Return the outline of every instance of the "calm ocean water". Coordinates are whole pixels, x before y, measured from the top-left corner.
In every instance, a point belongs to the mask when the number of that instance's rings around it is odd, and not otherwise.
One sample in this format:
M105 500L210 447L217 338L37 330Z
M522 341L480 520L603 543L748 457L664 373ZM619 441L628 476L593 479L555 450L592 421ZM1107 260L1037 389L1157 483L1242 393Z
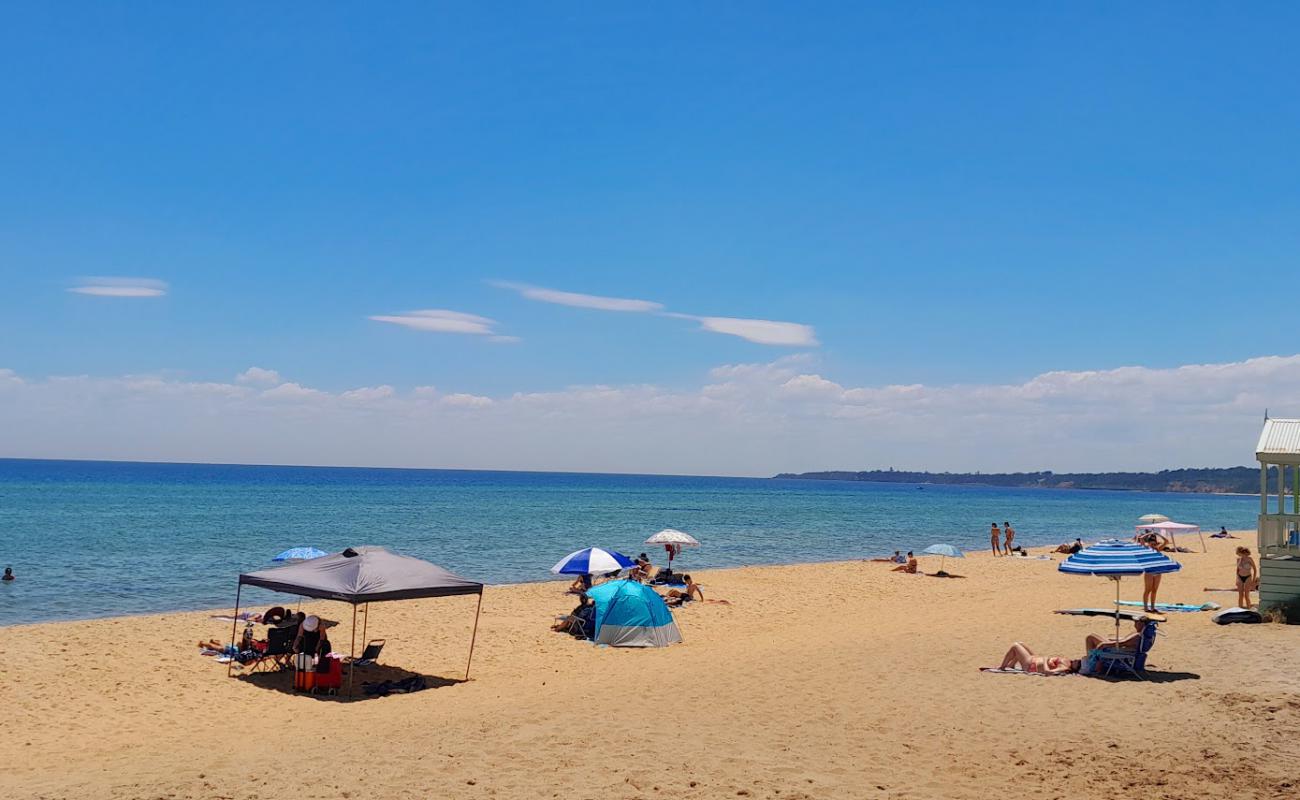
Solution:
M986 548L989 522L1010 520L1025 545L1129 533L1138 515L1155 512L1206 527L1253 528L1258 498L1092 491L1009 489L735 478L0 460L0 566L12 565L20 579L0 586L0 625L232 605L238 572L269 567L271 556L293 545L313 545L332 552L351 545L376 544L433 561L467 577L492 583L549 580L548 568L569 551L593 544L636 555L645 537L667 526L687 530L705 545L684 555L685 568L820 561L873 556L943 541L967 548ZM253 605L269 604L274 595L253 595Z

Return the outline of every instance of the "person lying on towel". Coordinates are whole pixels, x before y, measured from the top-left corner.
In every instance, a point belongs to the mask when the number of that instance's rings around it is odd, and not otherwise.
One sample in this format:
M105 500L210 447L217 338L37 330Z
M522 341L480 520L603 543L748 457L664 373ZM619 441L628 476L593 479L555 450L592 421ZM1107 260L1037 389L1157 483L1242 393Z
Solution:
M1011 645L998 669L1005 670L1021 670L1027 673L1050 675L1061 675L1079 672L1082 660L1056 656L1040 656L1033 653L1027 646L1020 642L1016 642Z

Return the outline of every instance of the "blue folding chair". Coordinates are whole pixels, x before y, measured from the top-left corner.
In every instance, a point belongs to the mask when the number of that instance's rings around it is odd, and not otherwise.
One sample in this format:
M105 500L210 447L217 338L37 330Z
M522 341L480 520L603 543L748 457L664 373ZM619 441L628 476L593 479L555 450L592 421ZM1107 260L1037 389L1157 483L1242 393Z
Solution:
M1092 674L1106 676L1117 674L1131 674L1145 680L1147 655L1153 646L1158 635L1158 623L1148 619L1135 651L1103 647L1090 652L1088 657L1094 660Z

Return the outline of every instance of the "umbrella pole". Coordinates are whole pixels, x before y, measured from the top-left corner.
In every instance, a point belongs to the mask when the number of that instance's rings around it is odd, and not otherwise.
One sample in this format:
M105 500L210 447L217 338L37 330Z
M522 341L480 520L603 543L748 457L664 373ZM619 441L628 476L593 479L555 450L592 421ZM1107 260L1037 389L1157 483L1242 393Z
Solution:
M478 600L470 647L465 676L465 681L469 680L470 669L474 648L481 609L482 593L480 589Z
M357 610L357 606L354 602L353 609L350 651L349 660L348 689L348 694L350 698L353 693L353 682L355 647L355 626Z
M1120 630L1120 587L1121 579L1117 576L1115 580L1116 588L1115 615L1115 637L1118 641Z
M242 582L237 587L237 595L232 624L231 647L234 648L235 644L235 640L239 619L239 614L240 596L242 592ZM234 660L233 655L228 663L228 678L232 674Z

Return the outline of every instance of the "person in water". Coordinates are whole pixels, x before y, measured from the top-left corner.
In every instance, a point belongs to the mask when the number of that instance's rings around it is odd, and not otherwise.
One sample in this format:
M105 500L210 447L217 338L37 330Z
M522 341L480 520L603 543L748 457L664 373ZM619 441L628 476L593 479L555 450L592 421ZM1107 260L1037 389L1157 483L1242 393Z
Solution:
M1014 642L1007 652L998 669L1005 670L1018 669L1028 673L1051 675L1061 675L1079 672L1082 660L1056 656L1040 656L1033 653L1027 646L1020 642Z
M1240 546L1236 548L1237 561L1236 566L1236 584L1238 595L1238 606L1243 609L1251 609L1250 592L1256 588L1258 580L1258 569L1248 547Z
M15 580L15 576L13 574L12 567L7 566L4 570L2 581L11 581Z

